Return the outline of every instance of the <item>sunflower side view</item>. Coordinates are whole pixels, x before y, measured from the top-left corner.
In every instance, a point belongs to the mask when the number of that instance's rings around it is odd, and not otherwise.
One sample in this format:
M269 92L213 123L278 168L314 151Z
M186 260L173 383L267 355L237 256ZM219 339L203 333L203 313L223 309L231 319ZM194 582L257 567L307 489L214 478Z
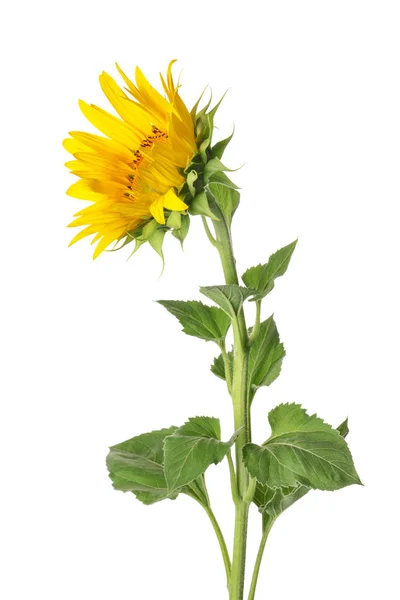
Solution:
M80 102L82 113L103 135L73 131L63 145L75 158L66 164L78 179L68 190L68 195L91 203L76 214L70 226L82 228L70 244L91 235L95 258L104 251L119 250L134 241L133 253L146 241L163 259L162 244L168 231L183 244L192 218L200 215L208 241L213 244L225 278L219 285L200 287L200 293L212 304L194 300L160 300L160 304L180 322L184 333L215 344L219 352L211 366L212 373L223 381L233 409L234 429L229 436L222 436L219 418L204 416L191 417L180 427L172 426L139 435L111 447L106 459L109 476L116 490L132 493L142 503L149 505L184 494L196 501L208 516L220 548L225 572L229 600L244 600L246 583L248 518L250 509L256 507L260 514L260 547L249 579L248 600L254 600L263 554L270 531L275 522L288 508L315 489L334 491L360 482L346 439L349 432L347 419L336 429L295 403L280 404L268 412L269 432L261 444L253 442L251 422L253 401L261 388L270 386L280 375L285 353L274 318L262 319L262 302L274 289L277 279L286 273L297 243L292 242L271 255L267 261L247 269L239 279L232 241L231 224L240 203L239 189L229 178L221 159L232 135L213 144L214 119L220 103L210 109L210 102L201 108L202 96L190 112L180 96L172 75L172 60L165 78L161 76L162 93L158 92L137 67L134 83L117 67L125 85L123 90L107 73L100 76L101 87L118 117L96 106ZM226 460L230 476L230 491L235 510L233 547L231 552L212 508L206 482L206 469ZM245 309L249 301L255 304L255 319L250 327ZM230 348L227 343L228 332L234 341Z

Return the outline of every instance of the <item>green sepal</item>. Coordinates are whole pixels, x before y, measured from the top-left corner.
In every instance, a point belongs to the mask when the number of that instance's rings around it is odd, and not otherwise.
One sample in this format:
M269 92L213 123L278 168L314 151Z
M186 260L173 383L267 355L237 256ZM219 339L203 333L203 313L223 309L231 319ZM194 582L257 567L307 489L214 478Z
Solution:
M172 235L177 239L180 241L182 248L185 238L186 238L189 231L190 225L190 219L189 215L181 214L181 226L179 229L175 229L172 231Z
M241 189L223 172L221 170L220 172L216 172L209 176L208 181L210 183L220 183L235 190Z
M171 228L172 229L178 229L178 231L181 227L182 219L182 213L178 211L171 211L171 212L168 217L166 223L167 227Z
M283 275L286 271L289 265L290 260L296 246L297 240L292 243L282 248L270 256L269 261L265 264L260 264L250 268L243 274L242 279L247 287L256 291L252 300L255 301L264 298L274 287L275 279Z
M191 170L187 175L187 179L186 179L189 191L193 199L196 195L196 189L194 184L198 178L198 172L195 170Z
M235 130L233 128L232 134L226 138L216 143L211 149L211 157L213 158L217 158L221 159L227 146L231 140L234 134Z
M340 433L315 415L309 416L301 406L294 404L281 404L271 411L268 417L273 435L261 446L250 443L243 447L243 460L250 474L261 484L273 488L296 487L301 484L314 489L333 491L354 484L362 484L355 469L349 448Z
M205 189L208 199L216 202L228 223L230 225L234 214L240 202L240 195L238 191L221 183L210 182Z
M224 312L231 318L235 318L242 307L243 303L252 293L251 291L246 288L233 284L227 284L225 285L200 287L200 292L221 307Z
M203 191L198 194L195 197L190 203L188 211L192 216L198 215L205 216L210 218L214 220L219 220L217 216L213 213L210 207L208 200L204 191Z
M209 179L209 177L218 172L232 171L232 170L223 165L218 157L217 157L210 159L205 166L204 170L204 174L205 182L208 183Z
M239 432L236 432L228 442L221 442L220 423L218 419L210 417L194 417L189 420L172 434L165 438L164 455L164 472L170 493L174 493L180 488L188 485L203 474L210 465L221 462L237 439Z
M147 239L150 245L156 252L162 260L164 267L164 257L162 249L166 231L165 227L164 229L159 228Z
M224 311L217 307L210 307L198 301L183 301L161 300L157 302L164 307L177 318L183 327L184 333L208 341L213 341L219 345L222 343L231 324L230 318Z

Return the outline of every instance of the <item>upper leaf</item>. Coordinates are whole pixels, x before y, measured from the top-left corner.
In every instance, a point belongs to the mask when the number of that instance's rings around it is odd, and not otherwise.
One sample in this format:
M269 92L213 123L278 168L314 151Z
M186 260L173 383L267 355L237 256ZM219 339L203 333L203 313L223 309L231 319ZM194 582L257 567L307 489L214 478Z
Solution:
M272 488L285 487L297 487L299 483L315 489L334 490L353 484L361 483L354 466L351 454L345 441L340 433L315 415L309 416L301 406L296 404L280 404L268 414L272 432L271 437L261 446L254 444L247 444L243 451L244 461L251 475L262 484Z
M245 288L234 284L225 285L201 287L200 292L220 306L227 315L232 318L236 317L240 310L246 298L252 295L252 291Z
M224 458L235 441L237 433L227 442L220 441L220 423L218 419L209 417L196 417L191 419L165 439L165 447L164 451L165 461L164 468L169 491L173 493L181 487L185 486L204 473L212 463L217 464Z
M225 338L231 322L229 316L222 310L216 307L207 306L198 301L176 301L162 300L158 302L177 318L183 327L183 331L187 334L200 338L207 341L213 341L220 344Z
M252 300L259 300L266 296L274 287L275 279L283 275L287 269L292 255L298 240L282 248L270 256L269 261L265 264L260 264L250 268L243 274L242 279L246 286L257 292Z
M219 356L215 358L211 366L211 370L213 374L222 379L226 380L225 368L224 361L221 353ZM232 372L233 368L233 351L229 351L227 354L231 372Z
M171 494L168 490L163 467L163 447L165 438L176 431L176 427L165 429L143 434L111 447L106 462L114 488L125 492L129 491L134 493L139 500L146 504L152 504L166 498L174 499L178 493Z
M248 381L251 391L250 399L252 399L255 391L262 386L269 386L279 376L285 352L283 344L281 343L274 319L272 316L260 324L259 332L252 345L249 352ZM225 365L221 354L214 361L211 367L211 370L218 378L225 379ZM233 358L233 353L228 351L228 359L232 364Z
M268 386L279 376L285 352L283 344L280 341L279 335L273 315L260 324L259 332L252 345L249 355L249 383L255 390L261 386Z

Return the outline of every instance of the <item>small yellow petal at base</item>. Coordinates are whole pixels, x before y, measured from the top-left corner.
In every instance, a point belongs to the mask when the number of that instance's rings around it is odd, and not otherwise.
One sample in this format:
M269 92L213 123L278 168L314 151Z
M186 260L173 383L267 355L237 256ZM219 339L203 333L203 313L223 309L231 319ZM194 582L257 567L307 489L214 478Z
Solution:
M165 224L165 220L164 211L163 209L164 205L163 201L165 197L166 196L159 196L150 206L150 211L152 215L157 222L161 224Z
M189 205L185 204L176 194L172 188L162 197L163 203L164 208L168 209L168 210L183 211L187 209Z

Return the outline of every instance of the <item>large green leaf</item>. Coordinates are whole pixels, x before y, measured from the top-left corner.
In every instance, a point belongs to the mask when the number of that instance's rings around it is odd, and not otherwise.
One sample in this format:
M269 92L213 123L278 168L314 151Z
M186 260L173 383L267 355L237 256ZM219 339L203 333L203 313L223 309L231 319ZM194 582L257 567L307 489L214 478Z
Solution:
M210 417L193 417L187 422L165 439L164 464L165 475L170 493L174 493L177 489L187 485L204 473L211 464L216 464L222 461L235 441L237 433L227 442L221 442L220 423L218 419Z
M200 292L207 297L220 306L229 317L233 318L237 315L241 308L245 299L252 295L252 292L246 288L233 284L224 285L201 287Z
M281 513L307 494L311 488L300 484L298 486L289 488L270 488L257 482L256 490L253 501L258 507L261 513L265 513L273 517L278 517ZM347 418L337 429L341 436L345 438L349 434L348 422Z
M280 340L278 331L272 315L260 324L260 329L252 345L249 355L249 383L255 392L259 387L270 385L280 374L283 359L285 355L284 347Z
M288 487L297 487L299 483L315 489L328 490L336 490L352 484L361 484L348 447L340 433L315 415L309 416L301 406L296 404L280 404L268 414L272 432L271 437L261 446L254 444L247 444L243 451L244 461L250 473L258 482L271 488Z
M250 268L243 274L242 279L246 286L258 292L254 296L252 300L260 300L270 292L274 286L275 279L283 275L287 269L298 240L282 248L275 253L271 255L267 263L258 265Z
M224 340L231 323L229 316L220 308L207 306L198 301L179 301L159 300L159 304L163 305L167 310L177 318L183 327L183 330L186 334L200 338L207 341L213 341L219 344Z
M146 504L152 504L166 498L174 499L179 492L172 493L168 490L163 467L163 451L165 438L176 431L176 427L164 429L143 434L111 447L106 462L114 488L124 492L133 492L139 500Z

